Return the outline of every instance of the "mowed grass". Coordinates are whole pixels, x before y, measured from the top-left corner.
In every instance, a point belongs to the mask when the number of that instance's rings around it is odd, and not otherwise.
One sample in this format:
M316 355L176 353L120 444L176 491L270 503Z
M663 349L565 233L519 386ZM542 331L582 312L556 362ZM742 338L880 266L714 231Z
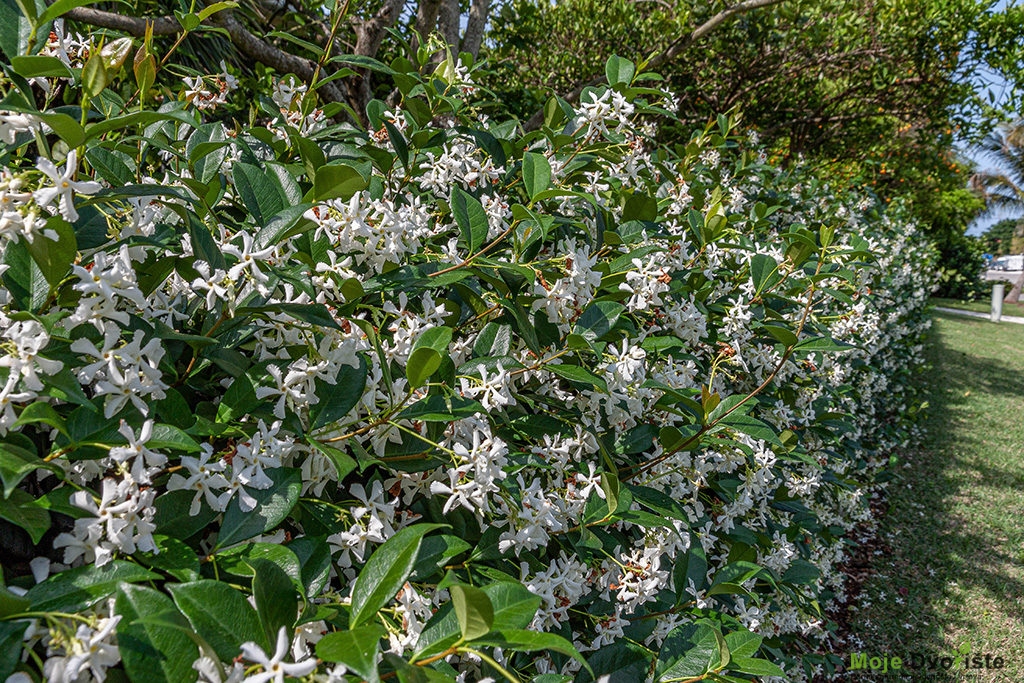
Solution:
M927 348L929 367L926 378L930 404L925 421L928 434L923 447L903 457L887 495L889 506L879 528L879 548L873 552L872 573L854 611L844 658L848 664L850 651L904 657L917 653L926 656L953 655L967 644L972 655L1002 656L1005 668L916 671L883 679L923 681L1024 681L1024 325L1003 324L936 313ZM872 674L853 670L842 678L849 680L874 680Z

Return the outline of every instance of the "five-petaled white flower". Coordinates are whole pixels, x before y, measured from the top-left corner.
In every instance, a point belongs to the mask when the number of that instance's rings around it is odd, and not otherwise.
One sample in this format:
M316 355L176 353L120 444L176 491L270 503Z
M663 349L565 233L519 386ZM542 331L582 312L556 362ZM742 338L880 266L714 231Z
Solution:
M244 683L265 683L272 680L278 683L284 683L284 676L301 677L307 675L316 669L317 661L314 657L295 663L286 663L282 662L289 649L289 641L285 627L281 627L277 637L276 649L272 657L268 657L262 648L253 642L245 642L241 647L243 656L248 660L256 663L262 666L263 671L248 676L244 679Z
M41 157L37 161L37 168L46 175L54 182L54 187L41 188L34 193L35 200L41 207L48 207L56 198L58 202L58 210L67 221L74 222L79 218L73 203L73 191L82 194L93 194L99 191L102 187L99 183L92 181L77 181L73 179L77 169L77 150L71 150L68 154L63 171L58 170L52 161Z

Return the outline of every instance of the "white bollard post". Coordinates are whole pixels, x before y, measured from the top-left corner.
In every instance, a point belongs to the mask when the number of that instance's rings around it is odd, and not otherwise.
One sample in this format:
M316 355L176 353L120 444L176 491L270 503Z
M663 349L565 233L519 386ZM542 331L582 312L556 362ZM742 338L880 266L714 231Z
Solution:
M993 285L993 288L991 306L991 321L995 323L1000 322L1001 316L1005 285L1001 282Z

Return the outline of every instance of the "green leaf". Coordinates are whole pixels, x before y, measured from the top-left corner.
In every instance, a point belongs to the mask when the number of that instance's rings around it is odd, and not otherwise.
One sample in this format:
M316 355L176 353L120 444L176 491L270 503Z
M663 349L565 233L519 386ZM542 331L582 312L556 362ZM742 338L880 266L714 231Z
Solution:
M741 657L732 659L729 669L738 671L742 673L761 676L786 677L786 672L779 666L767 660Z
M410 354L406 366L406 374L410 389L421 387L432 374L440 367L442 359L441 355L437 350L427 347L421 347Z
M431 422L448 422L472 416L477 413L482 413L486 412L482 405L477 401L465 398L456 394L450 396L439 394L430 394L424 398L412 404L398 415L396 419L404 419Z
M774 258L763 254L756 254L751 258L750 269L751 278L755 286L755 296L761 294L765 289L769 289L783 280L781 275L778 271L779 267Z
M318 451L329 459L334 468L339 482L343 480L345 476L355 469L358 464L356 460L343 451L328 444L324 444L313 438L309 438L309 443Z
M468 551L473 547L460 537L450 535L440 534L425 537L422 541L416 560L411 580L424 579L432 575L451 559Z
M192 169L194 178L204 185L209 183L220 172L224 162L230 150L230 144L225 133L223 124L219 122L202 124L189 136L185 149L186 156Z
M725 640L729 649L734 662L739 658L744 658L753 656L759 649L763 640L763 637L748 630L739 630L725 634Z
M155 81L157 68L154 56L143 46L137 51L133 61L133 70L139 90L140 96L140 104L144 104L148 96L149 91Z
M55 57L39 55L19 55L10 59L11 66L17 74L26 78L47 77L73 78L72 72L61 60Z
M44 304L48 297L51 288L49 283L30 253L25 240L7 243L4 251L3 262L10 267L2 274L3 283L11 294L20 310L36 311ZM36 240L46 240L44 236L38 236Z
M264 170L256 166L240 162L235 162L232 168L232 176L236 191L246 208L252 213L258 225L265 226L270 217L282 210L284 206L284 201L277 187Z
M490 632L494 619L494 609L486 593L480 589L472 586L458 584L450 586L449 590L463 640L470 641L483 636Z
M249 489L249 493L256 501L255 507L249 511L242 511L238 496L234 497L225 512L216 547L221 548L235 544L271 530L284 520L298 501L302 485L301 471L297 468L277 468L266 472L273 483L266 489Z
M332 567L332 559L330 547L322 537L303 536L287 543L284 547L292 552L298 560L300 568L300 580L305 589L306 597L310 599L318 596L329 580Z
M621 314L625 311L625 307L619 303L606 301L596 301L586 308L575 323L574 332L591 343L603 336L614 326Z
M378 624L369 624L347 631L338 631L325 635L316 645L316 656L323 661L342 663L350 670L370 683L376 683L380 680L377 668L377 657L380 641L385 635L385 629Z
M149 571L135 564L120 560L114 560L101 566L91 565L70 569L53 575L29 589L25 597L32 601L32 611L78 612L108 596L115 591L120 583L134 583L161 579L159 575Z
M36 505L33 497L25 491L16 488L7 498L0 498L0 517L12 523L27 532L33 544L39 544L44 534L50 529L51 519L47 510Z
M185 452L198 452L202 450L200 445L190 436L179 428L171 425L158 423L154 425L150 439L146 444L148 448L177 450Z
M42 13L37 20L37 25L42 25L55 19L78 7L96 3L99 0L57 0Z
M505 629L476 640L475 644L497 647L510 651L533 652L537 651L556 652L575 659L589 669L589 665L570 641L556 634L522 629Z
M135 173L125 160L126 156L122 153L109 150L102 147L91 147L86 152L85 157L100 176L113 185L126 185L135 182ZM104 220L104 233L105 231L105 218Z
M116 612L122 617L117 626L118 645L122 662L129 679L157 683L174 683L190 679L196 675L192 665L199 655L198 648L186 634L175 628L137 621L142 617L169 611L178 612L170 598L158 591L148 587L123 584L118 589L115 605Z
M282 627L290 630L294 627L298 611L297 594L292 580L277 564L265 559L254 559L250 563L254 573L252 589L260 622L268 642L275 643L279 632Z
M6 680L15 670L21 659L23 644L23 636L30 623L29 621L11 621L7 622L0 622L0 679Z
M855 348L853 345L838 341L828 337L816 337L801 341L794 346L794 351L805 351L828 352L843 351Z
M687 591L692 582L694 591L700 592L707 585L708 563L706 554L698 538L690 533L690 546L688 552L677 557L673 572L674 583L678 603L689 601L694 598Z
M94 51L90 56L82 70L81 84L84 91L91 98L98 96L106 87L109 82L109 75L101 55L99 51Z
M722 655L719 643L721 636L711 627L704 624L688 624L676 628L667 636L659 653L655 671L655 680L659 683L665 683L701 677L722 663Z
M547 158L542 154L528 152L523 155L523 164L522 168L524 185L532 202L538 194L548 189L551 181L551 167Z
M332 386L320 381L316 383L319 402L310 407L310 430L315 430L338 421L347 415L363 396L367 378L368 367L364 355L358 354L358 367L342 364Z
M303 218L303 216L313 205L309 203L300 203L285 208L271 217L264 228L259 231L254 239L254 249L260 249L279 244L285 239L287 235L293 235L300 230L291 231ZM308 220L302 225L313 225Z
M40 468L49 467L46 463L34 453L21 446L6 442L0 442L0 479L2 479L4 490L4 497L9 497L18 484L31 472Z
M55 231L59 237L56 242L44 236L38 236L26 247L39 268L43 276L52 288L57 286L68 273L77 253L77 245L74 229L68 222L57 216L51 216L46 221L46 229Z
M229 662L239 654L241 644L245 642L255 642L266 650L270 642L265 637L258 616L243 594L223 582L212 580L201 580L189 583L167 585L177 606L186 617L198 635L207 641L221 660Z
M721 424L727 425L733 429L740 432L775 445L783 446L773 428L766 423L750 416L734 412L721 420Z
M161 534L155 534L154 539L159 553L136 553L136 557L149 568L165 572L181 581L193 581L200 578L200 565L199 558L192 548L179 539Z
M761 329L770 335L785 346L794 346L798 340L795 334L787 328L775 325L764 325Z
M614 55L607 60L605 70L606 75L609 85L630 85L635 74L635 65L630 60Z
M584 681L600 680L609 683L632 683L649 679L650 664L653 658L652 654L643 646L623 638L601 648L590 656L587 660L592 672L591 676L581 675L577 680Z
M486 212L478 199L462 190L457 184L452 186L451 207L454 218L469 252L474 253L482 246L487 237L489 224Z
M252 313L266 315L270 313L283 313L299 321L306 322L316 326L326 327L340 330L341 328L327 307L322 304L278 303L263 306L243 307L236 310L236 316Z
M438 326L427 329L417 339L412 348L413 351L419 348L432 348L445 356L448 352L448 347L451 342L454 330L450 327L444 326Z
M27 610L31 604L30 600L22 596L14 594L4 586L0 585L0 620L12 615L21 613Z
M418 524L402 529L375 550L366 563L356 580L352 590L352 608L350 623L354 626L359 626L373 618L379 609L392 600L404 584L413 569L423 536L432 531L449 526L442 524Z
M494 613L492 628L495 632L504 632L510 629L524 629L530 624L542 602L541 597L532 593L517 581L498 581L480 587L491 601ZM441 652L455 644L461 635L461 630L453 606L450 602L444 604L426 624L417 643L413 661Z
M356 192L365 189L368 185L369 180L355 168L346 164L331 163L317 168L314 180L313 197L316 201L321 202L335 197L347 202Z
M820 576L820 570L813 564L806 560L800 559L796 559L784 573L781 580L786 583L799 584L812 584L817 581Z
M198 13L198 17L201 22L216 13L238 7L238 3L230 0L226 0L209 4Z
M233 575L246 577L253 576L253 563L259 560L269 561L281 569L290 579L297 588L301 587L301 570L299 560L288 547L275 543L249 542L244 544L234 546L225 550L218 551L215 556L218 568L222 571Z
M182 540L186 540L209 525L218 514L206 505L202 505L196 515L190 515L190 509L195 493L189 490L176 490L167 492L157 497L154 503L156 510L154 517L157 532Z
M544 367L554 374L568 380L588 385L597 389L603 393L609 392L605 380L592 373L588 370L580 366L563 364L549 364Z

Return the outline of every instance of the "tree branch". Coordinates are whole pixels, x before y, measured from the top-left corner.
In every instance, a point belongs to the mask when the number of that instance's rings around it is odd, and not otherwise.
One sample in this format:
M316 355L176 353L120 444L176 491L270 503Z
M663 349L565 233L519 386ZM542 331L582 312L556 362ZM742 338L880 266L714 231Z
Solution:
M744 0L744 1L725 9L712 17L690 33L679 37L674 41L663 51L647 62L646 68L655 69L674 59L694 43L707 35L721 24L736 15L748 12L752 10L781 3L784 0ZM563 98L572 103L576 103L585 87L597 85L604 79L600 75L589 80L580 83L569 93ZM543 109L539 109L528 121L524 126L527 131L538 129L543 121Z
M238 22L230 11L221 11L211 16L209 22L225 29L233 45L246 57L273 68L283 74L292 73L309 84L316 72L316 62L280 50L254 35ZM158 17L154 18L134 17L78 6L63 15L71 20L98 27L121 31L136 37L144 37L148 23L152 23L154 35L166 36L179 33L183 28L174 17ZM325 100L333 102L347 102L347 93L333 81L319 86L318 91Z
M153 23L153 35L159 36L174 35L183 29L174 16L150 18L133 17L86 7L78 7L66 12L63 16L74 21L98 27L121 31L135 37L144 37L147 24Z

